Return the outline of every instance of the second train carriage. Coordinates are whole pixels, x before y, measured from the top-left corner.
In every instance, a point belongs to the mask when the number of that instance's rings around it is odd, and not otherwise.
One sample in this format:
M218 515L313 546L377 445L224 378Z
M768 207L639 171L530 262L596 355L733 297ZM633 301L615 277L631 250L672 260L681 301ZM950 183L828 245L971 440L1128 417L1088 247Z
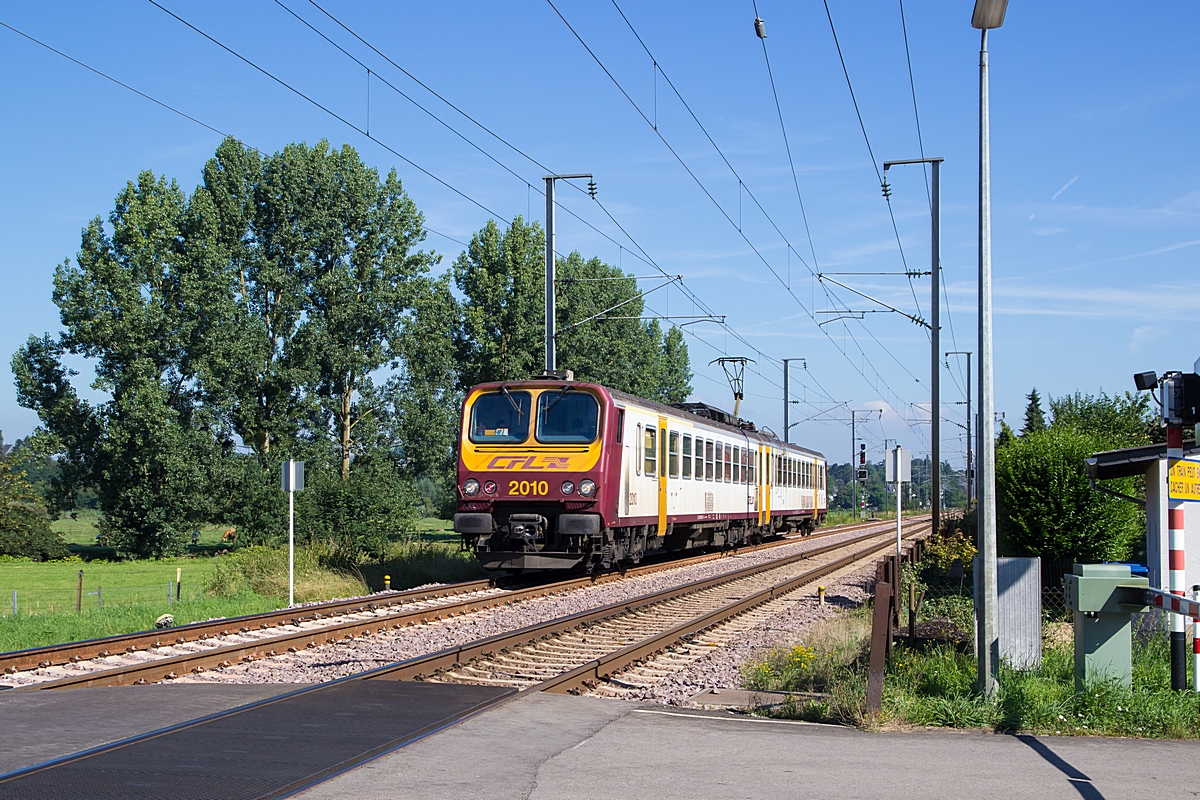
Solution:
M786 531L813 531L827 511L825 458L819 453L785 442L703 404L665 405L558 374L534 380L483 384L470 391L463 405L455 529L484 566L493 569L563 569L582 565L595 570L636 563L648 552L706 546L733 546Z

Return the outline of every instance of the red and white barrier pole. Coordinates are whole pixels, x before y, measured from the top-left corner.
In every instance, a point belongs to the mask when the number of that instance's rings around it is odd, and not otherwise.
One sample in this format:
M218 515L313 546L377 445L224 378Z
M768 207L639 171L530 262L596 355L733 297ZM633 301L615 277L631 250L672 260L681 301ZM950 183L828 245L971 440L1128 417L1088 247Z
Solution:
M1200 694L1200 622L1193 620L1192 624L1193 634L1193 690ZM1200 585L1192 586L1193 600L1200 603Z
M1184 502L1171 498L1168 507L1168 565L1169 573L1168 588L1171 593L1183 597L1186 591L1185 554ZM1182 615L1172 614L1170 618L1170 640L1171 684L1174 691L1187 689L1186 670L1186 619ZM1182 442L1182 426L1168 425L1166 429L1168 470L1183 457Z

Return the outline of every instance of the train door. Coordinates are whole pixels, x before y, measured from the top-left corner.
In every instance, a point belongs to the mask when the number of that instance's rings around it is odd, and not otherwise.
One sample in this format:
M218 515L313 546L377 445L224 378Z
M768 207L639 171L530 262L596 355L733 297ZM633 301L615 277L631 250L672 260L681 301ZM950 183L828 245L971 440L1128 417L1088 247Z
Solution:
M771 507L771 493L773 481L771 448L767 446L762 446L762 467L761 471L762 481L762 489L761 493L762 499L762 511L760 515L760 525L766 525L770 523Z
M658 536L667 536L668 487L668 463L669 459L668 448L668 418L659 416L658 421L659 432L658 487Z

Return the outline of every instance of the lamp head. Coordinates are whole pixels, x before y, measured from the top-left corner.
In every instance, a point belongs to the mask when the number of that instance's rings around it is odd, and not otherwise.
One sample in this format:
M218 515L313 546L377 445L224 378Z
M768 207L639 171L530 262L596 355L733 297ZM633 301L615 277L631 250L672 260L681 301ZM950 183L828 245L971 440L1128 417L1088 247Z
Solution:
M1003 23L1008 0L976 0L972 20L972 27L979 29L992 29L1001 27Z
M1135 374L1134 379L1135 385L1138 391L1145 391L1154 389L1158 385L1158 380L1155 372L1150 371Z

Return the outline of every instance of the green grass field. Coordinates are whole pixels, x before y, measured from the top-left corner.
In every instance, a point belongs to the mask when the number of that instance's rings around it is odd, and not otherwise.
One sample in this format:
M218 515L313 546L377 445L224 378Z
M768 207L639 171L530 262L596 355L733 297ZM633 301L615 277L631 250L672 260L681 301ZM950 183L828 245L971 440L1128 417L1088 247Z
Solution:
M202 528L201 545L182 557L158 560L117 561L111 552L95 546L95 516L80 514L78 519L58 520L53 525L85 561L58 562L0 561L0 652L148 629L162 613L171 613L177 624L212 618L263 612L286 605L286 551L268 548L247 548L220 555L222 526ZM449 521L424 518L406 540L392 543L387 560L342 572L319 566L320 554L297 549L297 601L304 601L349 596L383 588L383 575L390 575L392 589L400 590L425 583L458 581L478 577L484 573L470 554L457 551L458 539ZM168 584L180 578L179 600L168 600ZM84 573L80 612L75 611L80 570ZM16 615L12 612L15 591Z

